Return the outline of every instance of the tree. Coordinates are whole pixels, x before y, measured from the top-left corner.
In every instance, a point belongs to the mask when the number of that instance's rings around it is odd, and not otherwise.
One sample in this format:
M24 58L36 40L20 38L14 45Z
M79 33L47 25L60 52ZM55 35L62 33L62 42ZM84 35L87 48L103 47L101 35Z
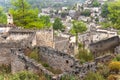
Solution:
M120 15L119 17L120 13L120 0L117 1L113 2L112 2L108 4L108 9L109 13L107 19L108 17L108 22L109 20L112 24L113 28L118 29L120 29Z
M58 18L56 18L53 24L53 29L56 30L61 30L61 32L64 28L64 27L60 19Z
M12 3L13 7L14 8L10 9L10 12L13 16L15 25L24 27L25 28L37 28L41 29L42 28L46 28L44 24L40 19L39 17L38 19L38 9L37 8L33 9L31 9L31 6L25 1L27 0L14 0L16 1L12 0L14 1Z
M40 16L40 20L44 25L45 27L49 28L51 26L50 17L48 16Z
M82 10L81 15L86 16L90 16L91 15L91 11L87 9L83 11Z
M73 21L73 26L71 30L69 31L76 36L76 46L78 43L78 33L82 33L87 30L87 28L84 22L80 21Z
M2 24L6 24L7 23L7 19L6 15L3 11L3 9L4 8L0 7L0 23Z
M93 0L92 5L94 7L99 7L100 5L101 4L97 1L99 0Z
M105 18L107 18L108 13L109 15L108 7L108 3L104 3L106 4L103 4L102 9L101 16Z

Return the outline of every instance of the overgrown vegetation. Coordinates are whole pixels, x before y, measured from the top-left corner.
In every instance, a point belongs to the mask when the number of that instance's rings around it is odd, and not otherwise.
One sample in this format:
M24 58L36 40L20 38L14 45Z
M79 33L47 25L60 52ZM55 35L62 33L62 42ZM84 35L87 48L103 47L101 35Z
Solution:
M98 73L89 72L86 76L84 80L105 80L102 75L101 75Z
M15 74L0 74L0 80L51 80L49 79L48 79L44 76L46 75L40 75L40 76L31 72L26 71L23 71L19 72Z
M82 63L93 61L94 57L93 57L92 53L85 49L84 48L83 44L79 43L79 47L78 50L79 48L79 53L75 55L78 60L79 58L81 64Z
M79 52L76 56L76 58L80 60L81 64L82 63L93 61L93 57L92 53L91 53L84 49L83 51L83 49L79 49Z
M100 5L101 4L97 1L99 0L93 0L92 5L94 7L99 7Z
M120 70L120 62L118 61L112 61L109 65L110 72L115 72L113 73L118 74Z
M78 80L76 76L72 75L66 75L62 76L61 80Z
M87 9L83 11L82 10L81 15L86 16L90 16L91 15L91 11L88 9Z
M0 24L6 24L7 22L7 18L5 12L3 12L3 8L1 6L0 9Z

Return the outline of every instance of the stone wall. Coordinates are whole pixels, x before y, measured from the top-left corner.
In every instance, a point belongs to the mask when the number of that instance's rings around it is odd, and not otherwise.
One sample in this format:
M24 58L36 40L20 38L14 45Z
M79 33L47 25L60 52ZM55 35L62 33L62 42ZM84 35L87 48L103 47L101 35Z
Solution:
M53 37L53 31L51 30L41 30L36 32L36 36L37 46L45 46L54 47L54 45L53 40L54 42Z
M0 66L2 64L6 64L6 65L11 63L10 53L11 53L10 49L6 48L0 48Z
M65 52L66 53L70 52L68 51L69 45L69 39L66 39L64 40L57 41L53 44L55 45L55 49L61 51Z
M45 61L51 66L56 69L60 69L64 72L66 72L78 75L79 77L83 77L88 73L86 72L91 71L95 72L96 70L96 63L94 62L87 63L80 65L78 60L77 60L73 57L65 53L55 50L51 48L45 47L38 47L40 56L41 59Z
M117 46L119 45L120 41L118 36L116 36L103 40L99 41L95 43L91 43L89 46L91 52L94 53L98 53L110 50L112 50Z
M21 50L23 49L17 49L13 48L15 49L11 49L11 61L12 59L11 63L12 73L17 73L15 72L26 70L31 71L38 74L41 73L43 73L47 75L53 76L53 73L52 73L46 69L40 64L35 61L36 60L31 59L24 55L23 51Z
M101 63L105 63L111 61L114 57L114 56L110 54L106 54L108 55L105 55L95 58L95 62L98 63L98 62Z
M71 71L72 70L71 66L73 66L75 61L75 59L67 54L64 53L57 50L53 50L52 48L43 47L39 47L39 51L40 57L41 57L43 61L45 61L51 66L56 69L61 69L63 71Z
M13 73L24 70L32 71L32 72L36 73L40 74L38 73L43 73L47 75L49 75L53 78L57 78L54 80L60 80L60 77L65 74L73 74L77 75L81 78L82 78L86 75L88 71L94 71L95 73L96 69L96 65L95 62L86 63L81 65L80 65L78 60L77 60L73 57L72 57L65 53L63 53L59 51L55 50L51 48L43 47L38 47L40 54L39 52L40 56L42 53L42 59L44 59L47 63L48 61L48 64L54 68L59 69L60 69L64 72L63 73L58 75L54 74L53 73L49 71L40 64L35 61L36 60L31 59L24 55L23 51L21 50L23 49L12 49L11 52L11 67L12 73Z

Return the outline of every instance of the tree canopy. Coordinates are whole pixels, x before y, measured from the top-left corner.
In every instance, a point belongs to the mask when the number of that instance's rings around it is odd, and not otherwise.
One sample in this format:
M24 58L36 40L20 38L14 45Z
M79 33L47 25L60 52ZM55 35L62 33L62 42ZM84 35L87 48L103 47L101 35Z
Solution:
M93 7L97 7L100 6L100 2L99 4L98 0L93 0L92 5Z
M49 17L42 17L42 19L39 18L38 15L39 12L37 8L33 9L31 9L31 7L26 0L15 0L17 1L12 0L12 4L13 6L11 10L10 8L10 12L13 16L14 22L15 25L20 26L26 28L38 28L39 29L44 28L48 28L48 25L50 27L49 23L50 25ZM48 19L48 22L44 21Z
M7 23L7 19L6 15L3 11L3 9L4 8L0 7L0 24L6 24Z
M73 21L73 26L71 30L71 33L74 34L78 33L82 33L87 30L85 23L81 21Z
M78 33L82 33L86 31L87 29L87 28L84 22L80 21L73 21L73 26L71 30L70 29L70 33L71 33L76 36L76 45L78 45Z
M101 16L105 18L107 18L108 13L109 15L108 7L108 3L104 3L106 4L103 4L102 9Z
M112 2L108 4L108 10L109 12L108 16L108 20L112 23L113 27L113 28L120 29L120 0L114 2Z
M53 29L56 30L61 30L61 32L64 28L64 27L60 19L61 18L56 18L53 24Z

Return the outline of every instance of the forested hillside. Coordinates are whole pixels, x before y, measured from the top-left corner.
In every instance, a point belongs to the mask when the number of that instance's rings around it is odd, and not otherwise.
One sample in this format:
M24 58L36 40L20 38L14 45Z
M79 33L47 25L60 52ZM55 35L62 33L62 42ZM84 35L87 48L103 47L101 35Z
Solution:
M29 3L34 7L37 7L37 8L44 8L44 7L62 7L62 6L71 6L74 5L75 3L77 3L77 2L84 2L85 0L26 0L26 1L29 1ZM0 0L0 6L6 7L6 8L9 8L10 7L10 3L12 0ZM14 0L13 0L14 1Z

